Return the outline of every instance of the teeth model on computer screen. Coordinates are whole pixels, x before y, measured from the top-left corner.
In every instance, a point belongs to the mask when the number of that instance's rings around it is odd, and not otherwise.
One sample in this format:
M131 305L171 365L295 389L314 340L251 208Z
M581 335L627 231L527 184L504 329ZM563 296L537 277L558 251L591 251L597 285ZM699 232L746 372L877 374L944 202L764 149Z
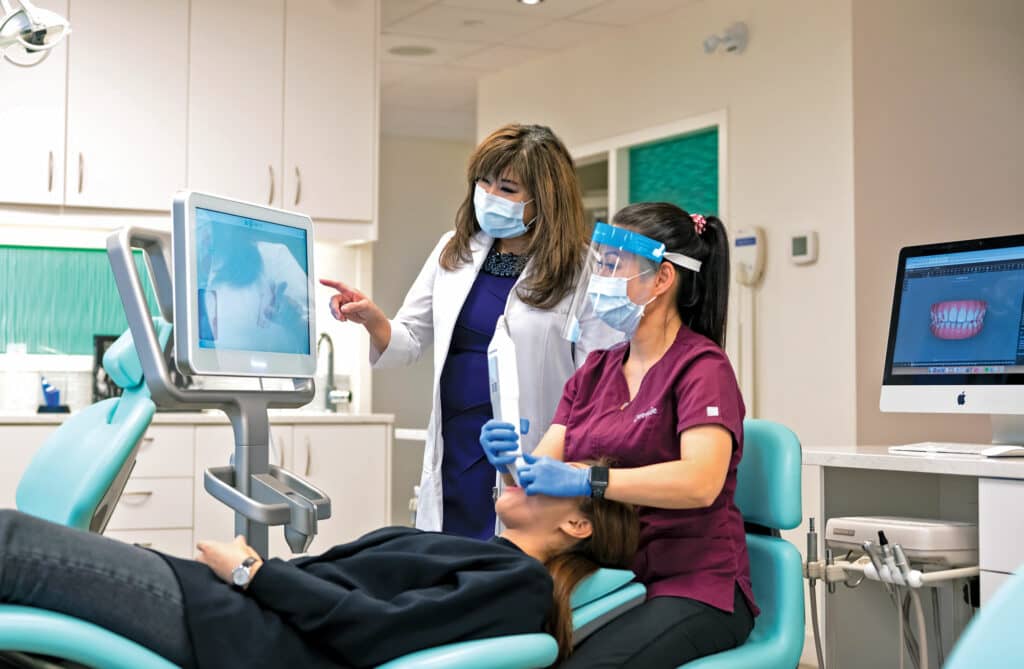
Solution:
M930 328L933 335L939 339L948 340L962 340L971 338L982 332L987 306L987 302L980 300L956 300L936 303L931 306L930 319Z

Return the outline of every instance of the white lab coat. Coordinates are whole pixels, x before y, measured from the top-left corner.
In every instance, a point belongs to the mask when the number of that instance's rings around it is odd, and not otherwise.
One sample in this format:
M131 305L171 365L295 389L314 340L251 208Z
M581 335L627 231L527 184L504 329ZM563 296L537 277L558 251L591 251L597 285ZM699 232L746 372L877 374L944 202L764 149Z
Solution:
M455 232L447 232L438 242L409 291L396 317L391 321L392 333L389 345L382 354L371 346L370 361L376 369L414 364L430 345L434 346L432 409L428 427L415 524L419 529L438 531L442 529L443 508L441 470L443 451L439 382L458 316L493 242L493 238L480 231L471 240L472 262L452 271L444 270L439 263L439 255ZM530 430L522 439L523 450L531 453L551 423L565 383L585 357L585 351L575 350L561 335L569 309L571 294L549 311L524 304L518 297L515 286L510 293L504 313L516 348L520 393L520 415L530 420ZM530 273L529 263L520 277L520 281Z

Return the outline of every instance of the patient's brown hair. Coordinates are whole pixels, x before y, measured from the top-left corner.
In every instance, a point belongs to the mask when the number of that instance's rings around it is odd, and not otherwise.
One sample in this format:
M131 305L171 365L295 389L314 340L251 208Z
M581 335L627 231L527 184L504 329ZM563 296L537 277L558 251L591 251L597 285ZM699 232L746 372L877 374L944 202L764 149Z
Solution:
M639 523L636 508L632 505L604 499L580 498L580 509L591 522L592 535L581 541L568 551L548 559L545 565L548 569L554 582L553 606L549 614L545 630L558 641L559 663L571 654L573 639L572 613L570 603L571 595L580 582L602 567L622 569L629 568L637 550L639 539Z

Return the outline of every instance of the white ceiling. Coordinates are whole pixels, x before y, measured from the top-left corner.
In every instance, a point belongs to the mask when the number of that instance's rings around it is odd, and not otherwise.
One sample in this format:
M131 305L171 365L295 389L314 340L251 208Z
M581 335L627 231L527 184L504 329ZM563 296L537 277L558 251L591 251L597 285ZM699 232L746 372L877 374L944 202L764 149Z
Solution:
M382 0L381 78L382 130L384 134L476 141L476 86L478 77L590 41L609 39L618 29L642 23L689 4L695 0L545 0L538 5L526 6L515 0ZM436 50L428 56L399 56L388 51L396 46L426 46Z

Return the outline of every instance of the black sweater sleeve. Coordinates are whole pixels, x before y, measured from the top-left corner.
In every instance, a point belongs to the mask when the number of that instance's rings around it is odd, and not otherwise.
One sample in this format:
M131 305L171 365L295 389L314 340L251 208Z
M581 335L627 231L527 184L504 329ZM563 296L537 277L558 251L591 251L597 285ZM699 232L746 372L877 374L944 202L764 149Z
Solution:
M264 617L250 614L229 623L241 638L235 638L233 662L241 660L247 647L261 647L266 654L267 615L291 630L309 648L339 666L370 667L413 651L458 641L541 631L552 599L552 582L542 564L512 546L402 528L385 528L314 558L304 558L287 562L273 558L261 566L244 596ZM204 625L189 625L201 664L215 666L218 658L202 652L204 635L211 635L218 626L209 614L202 616ZM271 649L277 667L303 661L298 654L281 647L281 653Z

